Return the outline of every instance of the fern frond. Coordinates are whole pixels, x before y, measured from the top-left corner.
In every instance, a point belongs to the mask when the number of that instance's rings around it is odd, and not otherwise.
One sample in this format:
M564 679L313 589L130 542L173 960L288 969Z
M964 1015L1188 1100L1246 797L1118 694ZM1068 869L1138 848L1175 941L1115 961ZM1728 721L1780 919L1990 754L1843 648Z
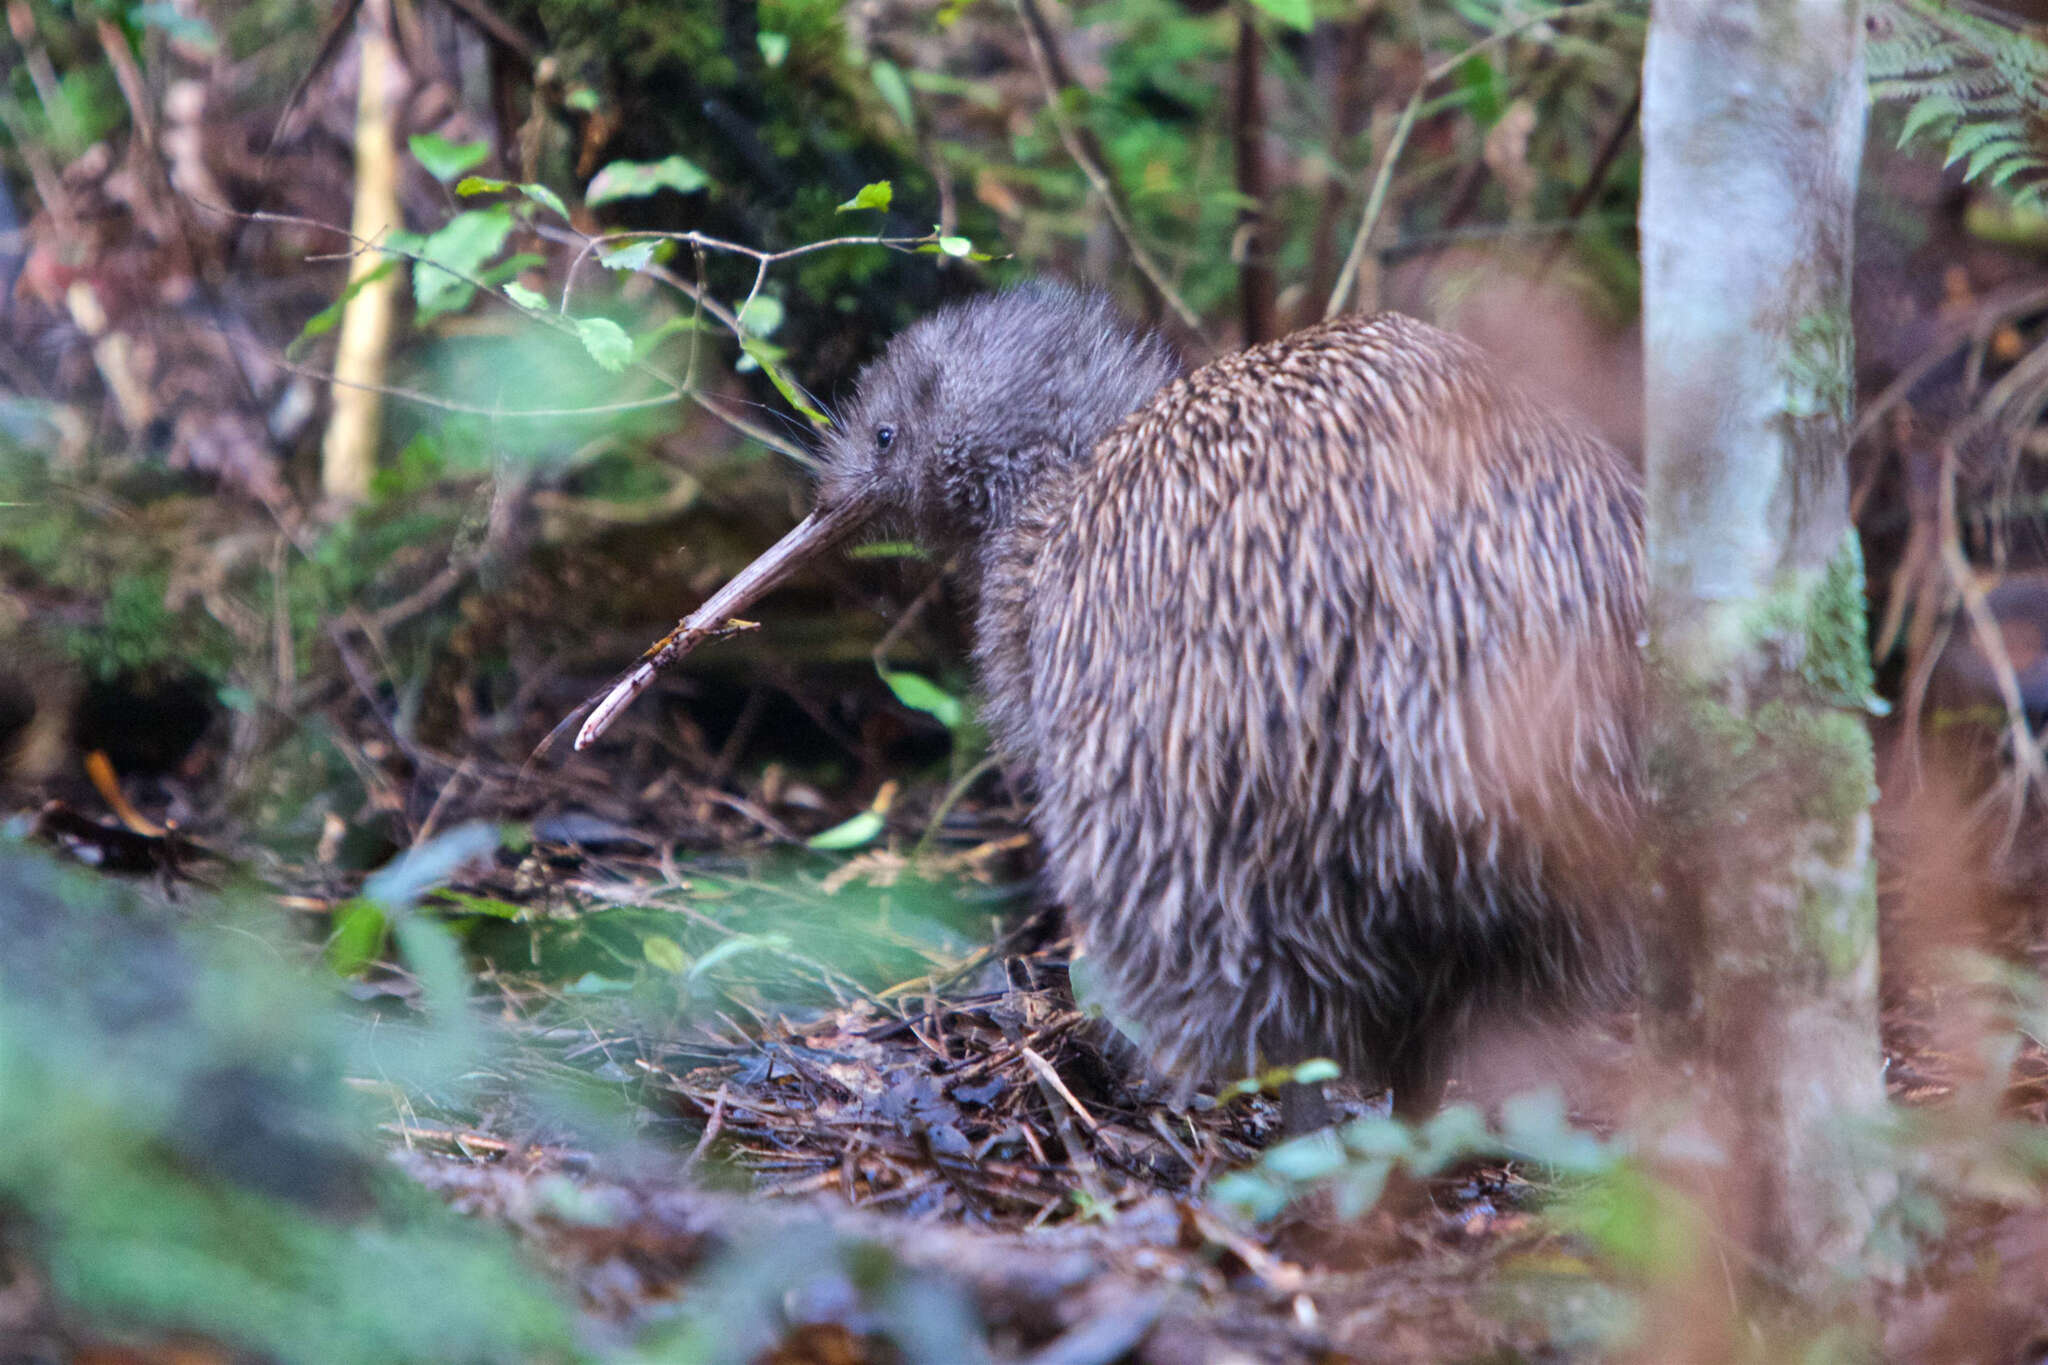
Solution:
M2021 25L1960 0L1887 0L1871 9L1866 59L1872 99L1908 105L1898 143L1940 146L1946 166L1961 163L1965 178L2005 192L2022 204L2048 203L2048 33L2038 27Z

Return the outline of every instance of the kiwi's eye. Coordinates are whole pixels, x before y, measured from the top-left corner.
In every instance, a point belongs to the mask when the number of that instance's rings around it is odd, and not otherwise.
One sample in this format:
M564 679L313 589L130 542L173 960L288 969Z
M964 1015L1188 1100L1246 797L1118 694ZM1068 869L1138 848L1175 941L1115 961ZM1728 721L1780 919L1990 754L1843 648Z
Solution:
M882 425L875 430L875 443L878 451L886 451L893 443L897 434L895 428L890 425Z

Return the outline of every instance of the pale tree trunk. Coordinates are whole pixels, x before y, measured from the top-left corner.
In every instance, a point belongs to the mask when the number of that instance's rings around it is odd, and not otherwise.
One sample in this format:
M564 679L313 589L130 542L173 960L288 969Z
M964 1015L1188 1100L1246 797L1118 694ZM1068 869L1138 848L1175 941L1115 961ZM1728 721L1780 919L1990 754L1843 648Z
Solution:
M1852 211L1865 122L1861 0L1655 0L1645 61L1641 235L1645 321L1649 546L1660 723L1654 762L1663 811L1658 884L1667 936L1653 960L1651 1024L1700 1108L1722 1124L1715 1189L1734 1230L1778 1282L1811 1289L1856 1266L1881 1184L1850 1148L1884 1103L1876 1014L1876 911L1870 847L1871 746L1860 714L1870 690L1860 560L1847 515L1845 457L1853 392L1849 311Z
M337 512L368 497L381 433L382 391L403 272L389 272L362 285L344 307L335 362L331 417L323 440L321 482L324 499ZM395 102L391 76L396 54L391 39L389 3L370 0L360 14L360 68L355 143L355 190L351 229L355 253L348 278L354 285L384 265L385 258L371 246L402 225L398 200L398 165L392 109Z

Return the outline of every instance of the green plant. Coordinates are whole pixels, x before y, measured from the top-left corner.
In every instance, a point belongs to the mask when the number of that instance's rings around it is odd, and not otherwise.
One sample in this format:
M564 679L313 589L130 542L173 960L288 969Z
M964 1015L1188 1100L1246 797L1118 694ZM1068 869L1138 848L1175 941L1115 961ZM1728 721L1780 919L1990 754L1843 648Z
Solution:
M1961 163L1966 178L2008 192L2019 207L2048 208L2048 155L2041 150L2038 128L2048 113L2048 46L2037 31L1953 0L1891 0L1874 12L1866 59L1874 99L1906 105L1898 136L1899 145L1919 142L1942 149L1946 164Z

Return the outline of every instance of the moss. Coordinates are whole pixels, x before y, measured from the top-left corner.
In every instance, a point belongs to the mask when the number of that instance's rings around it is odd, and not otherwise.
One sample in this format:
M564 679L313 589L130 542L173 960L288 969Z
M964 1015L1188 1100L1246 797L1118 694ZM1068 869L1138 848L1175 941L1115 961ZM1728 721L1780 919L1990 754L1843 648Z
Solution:
M1811 703L1869 713L1880 711L1867 637L1864 576L1860 545L1852 530L1819 574L1785 584L1771 594L1745 625L1748 648L1776 658L1782 670L1802 680Z
M1846 312L1830 311L1808 314L1794 322L1786 371L1785 413L1795 421L1821 420L1845 425L1853 404L1853 340Z
M1842 543L1808 598L1806 618L1806 646L1800 672L1827 702L1855 710L1870 711L1876 699L1874 671L1869 651L1865 603L1865 578L1860 544L1853 531L1846 531Z
M1856 541L1849 536L1823 569L1779 590L1745 620L1740 654L1755 668L1740 683L1679 677L1663 670L1665 734L1653 770L1666 815L1665 856L1677 859L1716 889L1710 896L1741 916L1763 901L1775 901L1794 913L1782 930L1732 944L1752 970L1765 971L1787 951L1796 953L1818 980L1853 973L1870 960L1875 940L1875 899L1868 859L1869 808L1876 795L1875 763L1864 714L1871 708L1873 675L1866 644L1862 565Z

